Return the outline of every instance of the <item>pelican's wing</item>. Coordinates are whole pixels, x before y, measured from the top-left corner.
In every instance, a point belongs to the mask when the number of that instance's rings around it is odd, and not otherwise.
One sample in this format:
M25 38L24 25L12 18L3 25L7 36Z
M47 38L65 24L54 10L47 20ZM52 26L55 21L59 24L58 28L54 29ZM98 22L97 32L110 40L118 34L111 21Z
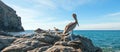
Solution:
M63 32L63 34L65 34L72 30L71 27L76 23L72 22L67 25L66 26Z

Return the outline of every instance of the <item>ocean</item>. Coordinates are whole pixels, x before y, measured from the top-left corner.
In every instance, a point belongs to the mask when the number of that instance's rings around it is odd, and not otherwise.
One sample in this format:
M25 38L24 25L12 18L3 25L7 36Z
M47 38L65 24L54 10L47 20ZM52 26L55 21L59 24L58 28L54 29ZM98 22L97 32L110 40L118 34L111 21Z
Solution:
M88 38L92 40L93 44L98 47L101 47L103 50L103 52L120 52L120 30L75 30L73 33L77 35L80 35ZM24 34L30 35L31 34L35 32L32 30L27 30L24 32L14 32L13 34L17 35Z
M78 35L84 36L91 39L95 46L101 47L103 50L103 52L120 52L120 30L77 30L73 32Z

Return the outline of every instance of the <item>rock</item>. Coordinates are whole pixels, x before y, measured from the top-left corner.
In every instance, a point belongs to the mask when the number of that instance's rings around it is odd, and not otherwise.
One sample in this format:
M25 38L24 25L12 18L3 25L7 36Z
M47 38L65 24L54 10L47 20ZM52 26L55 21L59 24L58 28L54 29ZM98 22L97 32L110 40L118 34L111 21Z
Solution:
M1 31L0 30L0 35L5 36L14 36L7 33L8 32Z
M57 45L68 46L67 42L68 43L69 42L59 41L55 43L54 46Z
M4 48L10 45L16 38L15 37L3 36L0 35L0 51Z
M39 28L34 31L34 32L41 33L46 33L46 31Z
M84 37L78 36L74 36L74 40L72 41L59 41L54 44L54 46L53 46L47 50L45 51L48 52L50 51L51 52L102 52L102 50L98 47L96 47L93 45L91 40Z
M32 37L32 39L36 39L40 41L47 42L45 43L53 44L58 41L60 40L60 36L56 35L51 35L48 33L39 33L41 34L36 34L36 35Z
M27 51L30 52L43 52L47 50L47 49L51 47L52 46L42 46L44 47L37 48L33 50Z
M46 50L45 52L83 52L79 49L74 49L73 47L65 46L61 46L57 45L59 46L54 46Z
M68 39L71 38L66 36L67 41L60 41L60 38L62 38L58 35L46 33L36 33L38 34L34 34L28 37L28 35L26 39L26 37L22 38L18 38L11 44L9 44L9 46L3 49L2 52L102 52L102 49L98 47L95 47L90 39L89 39L85 37L73 35L73 39L75 40L71 41ZM6 43L8 43L7 41ZM2 45L1 43L0 45Z
M35 49L35 48L44 46L48 46L49 44L42 42L41 42L37 40L30 39L24 38L20 38L16 40L15 40L12 44L1 51L5 52L18 52L16 51L20 52L18 51L23 52L27 52L29 50Z
M21 23L21 17L17 16L16 11L10 7L5 4L0 0L0 31L13 32L15 32L24 31L24 30Z

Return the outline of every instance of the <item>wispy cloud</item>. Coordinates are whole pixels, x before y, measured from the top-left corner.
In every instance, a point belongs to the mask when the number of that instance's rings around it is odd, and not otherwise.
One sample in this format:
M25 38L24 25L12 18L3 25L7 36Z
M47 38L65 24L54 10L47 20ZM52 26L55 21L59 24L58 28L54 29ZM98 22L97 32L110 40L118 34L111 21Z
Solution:
M64 9L67 10L72 10L81 5L87 4L88 3L94 0L64 0L56 1L58 0L54 1L59 4L56 5L59 6L59 7Z
M39 28L39 27L47 30L48 29L53 29L54 26L59 28L63 30L65 27L65 25L73 21L67 21L69 20L64 21L60 21L54 22L52 21L55 20L56 17L48 17L36 19L34 18L39 16L43 13L40 14L38 11L31 9L26 8L13 5L12 6L22 18L23 25L25 29L34 29ZM76 26L78 27L74 29L78 29L77 30L79 29L84 30L119 30L120 28L120 22L113 22L115 23L108 22L110 23L106 22L107 23L103 22L99 22L98 24L94 23L89 24L91 23L87 24L80 24L80 27ZM115 17L119 18L120 17L120 13L118 12L114 13L112 13L101 16L99 17L102 17L96 20L94 19L90 21L92 21L97 22L95 21L100 21L104 20L108 21L106 20L110 21L108 20L116 20L114 19Z
M35 10L27 8L22 7L15 5L11 5L13 9L14 8L16 10L18 15L25 18L34 18L42 14L42 13L39 12Z
M113 12L115 13L110 13L103 16L100 17L107 20L116 21L120 21L120 12Z
M120 18L120 12L115 12L117 13L113 13L106 15L109 16L118 16L118 14Z
M36 7L37 6L45 8L56 9L62 8L60 9L71 10L72 10L78 6L86 4L90 2L96 1L94 0L58 0L60 1L56 0L30 0L32 1L26 0L29 2L31 2L36 3Z
M18 15L22 17L22 23L25 29L31 29L42 28L47 30L48 29L52 29L54 26L60 28L60 29L64 29L65 25L66 25L71 22L73 21L70 21L67 19L62 20L60 19L61 20L57 19L61 17L60 15L64 15L62 17L64 16L68 17L68 14L64 13L65 9L67 11L72 10L72 11L77 8L80 8L80 6L97 1L95 0L58 0L60 1L56 0L22 0L28 2L34 5L29 5L29 4L25 6L29 6L29 8L28 8L23 5L21 6L14 3L14 4L9 3L8 5L9 5L14 9L16 10ZM80 26L79 28L78 25L76 29L82 29L86 30L88 29L92 30L91 29L95 30L100 29L120 29L120 12L115 12L117 13L111 13L100 16L95 16L96 18L89 20L90 19L81 20L82 22L81 21ZM59 11L62 11L60 12L65 14L59 14L58 10ZM58 17L54 16L57 15L58 15ZM52 14L50 13L55 12ZM8 1L10 0L5 0Z
M76 29L89 30L119 30L120 28L120 12L116 12L114 13L109 13L105 15L101 16L98 16L98 19L96 16L96 19L91 20L93 19L89 20L90 23L88 24L81 24L79 28L78 26Z
M79 28L78 26L76 29L87 30L119 30L120 28L120 22L115 22L117 23L106 23L94 24L81 24Z
M59 21L55 22L46 22L36 21L38 22L34 21L31 23L26 23L28 24L24 26L25 28L25 29L29 30L30 29L34 29L34 30L38 28L41 28L46 30L51 29L53 29L53 27L56 27L62 30L66 27L64 26L70 22L71 21L65 20L67 21L61 21L57 22Z
M112 22L120 22L120 12L116 12L112 13L104 14L100 16L95 16L94 19L86 19L81 21L83 22L87 22L88 24L88 22L93 24L94 23L103 23L107 22L105 23Z
M36 10L23 7L22 7L15 5L11 5L12 9L13 7L15 11L16 9L17 14L20 16L22 20L22 24L25 29L35 29L40 27L41 25L38 24L42 24L47 21L51 21L55 18L44 17L40 17L45 15L43 13Z

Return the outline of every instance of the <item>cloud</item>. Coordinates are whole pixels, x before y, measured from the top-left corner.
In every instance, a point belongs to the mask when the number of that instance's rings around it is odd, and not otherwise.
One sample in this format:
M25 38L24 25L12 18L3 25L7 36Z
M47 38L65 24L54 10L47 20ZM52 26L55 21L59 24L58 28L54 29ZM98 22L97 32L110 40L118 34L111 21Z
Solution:
M120 28L120 22L115 22L117 23L106 23L94 24L81 24L79 28L78 26L76 29L85 30L119 30Z
M54 1L59 4L56 5L59 6L59 7L64 9L67 10L72 10L79 6L89 3L90 1L94 1L92 0L64 0L56 1L58 0Z
M35 10L27 8L21 7L16 5L12 5L10 6L16 10L18 15L25 18L34 18L42 14L42 13L39 12Z
M30 9L22 7L12 5L14 6L12 6L22 18L23 25L26 30L33 29L42 28L43 29L47 29L45 30L49 29L53 29L54 26L60 28L58 29L62 29L62 31L65 27L65 25L66 25L71 22L73 21L67 21L69 20L64 21L60 21L54 22L52 21L56 19L55 17L49 17L36 19L34 18L39 16L42 14L39 14L39 12L35 10ZM80 27L77 26L75 29L78 30L119 30L120 28L120 22L111 23L109 22L110 23L106 22L108 23L100 22L97 24L92 23L90 24L80 24ZM107 20L105 21L109 20L107 21L112 20L116 17L119 17L120 13L118 12L114 13L108 14L107 15L101 16L101 18L97 20L94 20L94 19L90 21L94 21L94 22L98 21ZM42 20L43 19L45 20Z
M116 12L114 13L109 14L106 16L118 16L118 14L120 18L120 12Z
M100 17L102 18L101 19L105 20L104 19L111 21L119 21L120 23L120 12L116 12L114 13L110 13Z
M51 9L55 9L57 7L55 3L54 4L53 0L33 0L29 1L31 0L25 0L34 4L34 6L38 8L39 7L40 8L47 9L47 8Z
M46 9L44 8L55 9L61 9L68 10L72 10L79 6L89 3L94 1L96 0L58 0L60 1L56 0L30 0L32 1L26 0L29 2L35 3L37 7L40 7Z
M80 24L80 27L76 26L78 27L74 29L80 30L78 29L83 30L120 30L120 12L116 12L114 13L110 13L100 16L97 17L93 19L89 20L84 20L81 22L87 22L86 24L82 23L84 24Z
M51 9L51 11L56 12L55 9L58 11L61 11L62 9L67 10L71 10L75 9L75 8L80 6L83 5L90 3L91 3L96 0L58 0L60 1L56 0L26 0L24 1L29 1L27 2L34 4L31 7L30 9L30 7L28 8L24 6L18 6L17 4L15 5L9 4L12 8L16 10L17 14L22 17L22 22L23 26L26 30L39 28L46 29L46 30L49 29L53 29L54 26L60 28L60 29L64 29L65 28L65 24L66 26L69 22L73 22L71 21L66 20L64 21L59 21L61 20L57 21L56 19L58 19L58 18L52 15L49 15L50 11ZM98 18L89 20L90 19L86 19L86 22L84 19L83 23L87 22L88 23L90 24L81 24L80 22L80 27L76 26L78 27L75 29L90 30L100 30L107 29L107 30L111 29L109 30L114 29L112 30L117 29L115 30L120 29L120 12L115 12L117 13L112 13L101 16L98 17ZM49 10L47 10L48 8ZM59 9L61 10L58 10Z
M66 20L67 21L63 21L51 22L44 22L38 21L34 21L31 23L27 23L27 26L24 26L26 30L32 29L33 30L38 29L36 28L41 28L46 30L51 29L53 29L53 27L56 27L62 30L64 29L66 24L70 23L70 21Z
M107 23L120 22L120 12L116 12L112 13L104 14L100 16L96 16L91 19L80 20L82 21L79 22L93 23L91 24L100 23L105 23L106 22Z
M44 18L40 16L44 16L44 13L40 12L36 10L23 7L22 7L15 5L11 5L11 6L15 11L16 9L16 11L19 17L20 15L21 18L23 27L26 29L36 29L39 25L41 23L45 21L45 20L49 21L53 19L51 18ZM43 20L42 21L42 19L43 19ZM38 23L39 23L39 24L38 25Z

